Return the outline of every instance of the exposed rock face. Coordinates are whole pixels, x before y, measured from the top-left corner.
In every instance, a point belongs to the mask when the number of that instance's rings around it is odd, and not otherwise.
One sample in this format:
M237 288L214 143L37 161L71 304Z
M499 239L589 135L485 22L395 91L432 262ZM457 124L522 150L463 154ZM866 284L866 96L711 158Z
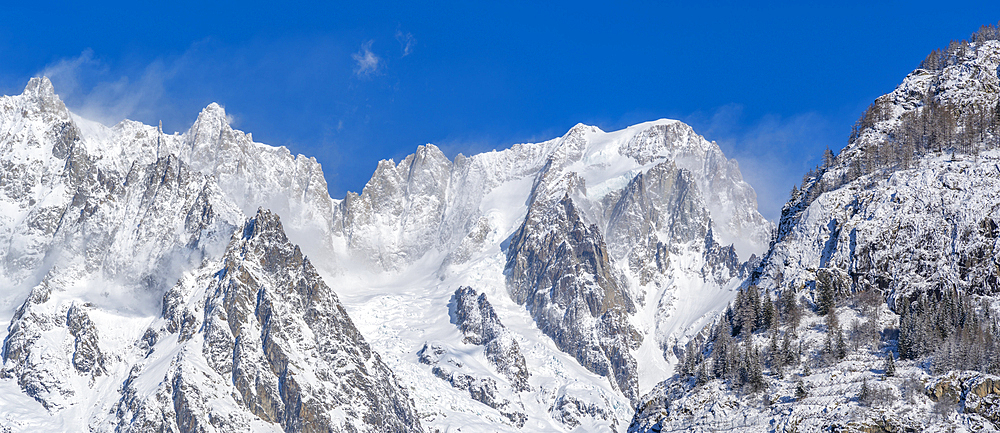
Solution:
M99 340L96 329L85 311L79 305L72 305L67 314L66 325L74 339L74 348L72 360L73 365L80 373L89 373L96 377L105 373L105 359L99 347Z
M688 172L687 176L695 184L718 232L717 239L724 245L735 244L741 255L748 256L755 246L767 243L770 227L756 211L756 196L752 189L743 181L737 161L727 159L715 143L708 143L689 126L680 122L669 122L650 127L631 137L617 149L619 153L632 158L641 164L648 164L661 160ZM675 207L670 212L699 212L693 208Z
M641 285L656 281L667 272L670 250L677 254L685 243L704 239L711 223L707 209L690 171L677 168L673 161L666 161L655 166L645 173L638 173L619 194L610 194L604 198L606 209L610 210L607 226L608 245L613 256L627 262L631 271L639 275Z
M574 175L556 176L546 169L538 176L525 222L512 238L507 253L506 277L508 289L516 302L525 304L541 330L551 337L560 348L576 357L582 365L595 373L609 377L622 393L631 399L637 398L636 362L630 351L641 343L642 337L628 321L628 315L635 312L634 301L612 270L604 240L597 226L585 224L569 195L583 187Z
M207 279L207 287L189 286L183 282L164 297L165 332L176 335L179 340L190 342L185 349L201 346L200 353L186 350L170 361L175 367L160 383L160 393L171 396L175 417L164 422L158 415L164 410L157 398L132 399L128 388L119 406L120 430L173 427L183 431L197 431L196 423L214 420L214 408L204 405L209 398L199 394L207 390L230 391L233 400L264 422L278 424L286 432L383 431L405 432L422 430L409 398L389 370L359 334L336 297L296 246L289 244L277 215L261 210L234 237L222 259L222 269L206 268L202 283ZM208 387L184 374L202 358L214 372ZM204 299L192 298L193 290L203 290Z
M397 269L413 261L438 244L445 234L439 231L448 204L447 195L451 178L452 164L438 148L432 145L418 147L416 153L407 157L396 166L390 161L381 161L372 177L360 195L349 193L338 209L343 219L338 224L338 229L342 230L348 245L367 262L384 269Z
M487 406L497 410L515 426L519 428L523 427L527 417L524 413L523 405L503 396L510 392L503 392L498 386L497 381L492 378L478 375L469 371L464 364L453 354L453 349L440 342L426 342L417 354L420 362L432 366L432 371L435 376L447 382L453 387L468 392L471 398Z
M591 403L577 398L573 395L569 393L563 393L558 395L549 409L550 415L564 425L571 429L578 428L581 424L581 420L586 417L611 421L612 428L616 426L610 413L605 409L608 405L600 405Z
M516 391L529 391L528 379L529 375L524 358L517 342L509 331L503 326L486 297L485 292L477 297L475 291L470 287L461 287L455 291L455 320L459 328L465 335L464 342L485 346L485 353L487 358L494 367L509 380L512 388Z

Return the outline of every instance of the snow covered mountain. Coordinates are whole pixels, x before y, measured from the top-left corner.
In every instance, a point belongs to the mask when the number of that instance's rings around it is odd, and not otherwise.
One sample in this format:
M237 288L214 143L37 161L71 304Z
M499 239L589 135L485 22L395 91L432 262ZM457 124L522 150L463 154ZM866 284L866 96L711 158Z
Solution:
M312 159L253 141L250 135L230 128L222 106L208 105L185 134L164 134L161 129L126 120L110 128L72 115L46 78L32 79L22 95L0 97L0 320L6 322L0 377L0 424L7 430L51 429L194 431L449 431L464 427L495 431L620 431L627 425L638 397L669 376L684 343L724 310L771 237L772 226L757 213L754 192L719 148L679 121L658 120L611 132L579 124L557 139L451 160L433 145L425 145L399 163L383 160L362 192L337 200L329 198L321 167Z
M892 92L877 99L857 123L849 145L838 155L828 154L823 166L807 175L784 207L776 238L729 311L690 345L679 373L642 398L629 431L668 431L697 429L799 431L995 431L1000 425L1000 357L998 312L1000 291L1000 247L997 230L1000 212L1000 31L986 26L968 42L955 42L946 50L934 52Z

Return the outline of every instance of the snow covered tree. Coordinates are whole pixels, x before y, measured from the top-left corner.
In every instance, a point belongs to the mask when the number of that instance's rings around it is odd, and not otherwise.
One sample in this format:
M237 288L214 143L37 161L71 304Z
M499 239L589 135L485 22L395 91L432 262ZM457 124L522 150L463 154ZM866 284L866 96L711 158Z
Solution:
M740 380L744 389L751 393L756 393L762 391L766 385L763 374L759 351L756 350L751 340L748 340L744 345L743 361L740 376Z
M798 326L801 320L802 313L801 308L796 298L794 289L789 287L784 289L781 294L780 302L781 306L781 311L786 324L793 333Z
M791 343L790 332L785 332L782 339L780 351L780 364L785 365L791 365L795 363L797 358L794 350Z
M762 303L762 316L764 329L776 329L778 324L778 318L777 309L773 300L771 300L770 296L765 294Z
M827 315L829 312L834 310L836 306L836 296L835 289L832 284L825 284L818 281L816 283L818 292L817 309L817 314L822 315Z
M804 382L800 380L796 383L795 394L796 399L801 400L808 397L808 390Z
M827 147L824 152L823 157L823 167L826 168L830 167L834 164L835 160L835 154Z
M896 371L895 366L893 351L889 351L888 355L885 359L884 369L884 373L886 377L890 377L895 376Z
M863 380L861 388L857 396L858 402L866 406L870 404L872 395L872 390L868 383L867 376Z

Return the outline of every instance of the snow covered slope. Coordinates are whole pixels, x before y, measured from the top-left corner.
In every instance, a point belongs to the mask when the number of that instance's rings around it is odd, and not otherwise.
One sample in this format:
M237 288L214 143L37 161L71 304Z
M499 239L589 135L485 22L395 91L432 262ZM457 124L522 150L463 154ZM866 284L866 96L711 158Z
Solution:
M1 424L15 431L85 425L96 431L150 427L183 431L242 429L307 431L311 428L374 430L453 430L463 426L490 431L617 431L625 428L637 397L671 374L679 347L723 310L770 237L772 226L757 213L754 191L742 179L737 164L683 123L663 119L608 133L582 124L556 139L450 160L435 145L425 145L399 163L383 160L362 192L335 201L328 196L322 170L315 160L260 143L230 127L222 106L205 107L187 133L172 134L128 120L109 128L70 114L45 78L31 80L23 95L0 98L0 315L6 323L0 385ZM280 225L260 248L254 227L280 216ZM273 267L274 259L292 267Z
M1000 117L1000 33L991 27L978 34L972 43L953 43L949 50L936 52L892 92L879 98L860 119L849 145L838 156L829 155L823 167L807 175L784 208L776 239L744 285L749 293L759 287L766 306L773 302L782 317L754 326L752 302L734 303L732 312L704 331L699 342L688 347L689 369L662 383L641 399L630 431L662 431L704 429L748 431L995 431L1000 425L1000 389L991 387L1000 372L998 301L1000 294Z
M128 121L114 131L91 124L79 128L46 79L32 79L23 95L0 98L4 176L1 184L3 319L10 321L4 332L0 426L13 431L125 430L148 431L304 431L353 428L357 431L409 431L421 429L407 394L359 334L335 296L296 247L291 247L272 213L259 214L248 223L236 200L222 190L216 176L197 171L172 153L154 156L143 152L155 143L182 143L185 136L162 137L151 127L145 136ZM135 137L134 147L121 141Z

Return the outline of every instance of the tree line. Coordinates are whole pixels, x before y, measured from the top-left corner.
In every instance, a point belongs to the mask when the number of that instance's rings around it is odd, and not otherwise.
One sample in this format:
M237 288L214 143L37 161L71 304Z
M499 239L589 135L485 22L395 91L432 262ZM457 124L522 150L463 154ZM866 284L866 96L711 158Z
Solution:
M863 145L860 156L841 161L829 148L824 152L822 163L805 174L800 186L792 187L791 202L811 203L818 196L868 174L880 171L887 175L898 170L908 169L921 156L932 152L974 155L981 151L1000 148L1000 96L993 102L970 100L955 104L942 101L933 94L936 86L932 84L916 107L902 113L898 123L868 136L867 140L859 142L867 131L876 130L882 122L893 120L895 106L892 94L880 96L866 109L852 127L847 143ZM1000 24L983 26L966 41L952 41L948 48L935 50L921 63L920 68L930 71L940 71L947 67L960 63L987 41L1000 40ZM838 176L825 176L830 168L840 168Z

